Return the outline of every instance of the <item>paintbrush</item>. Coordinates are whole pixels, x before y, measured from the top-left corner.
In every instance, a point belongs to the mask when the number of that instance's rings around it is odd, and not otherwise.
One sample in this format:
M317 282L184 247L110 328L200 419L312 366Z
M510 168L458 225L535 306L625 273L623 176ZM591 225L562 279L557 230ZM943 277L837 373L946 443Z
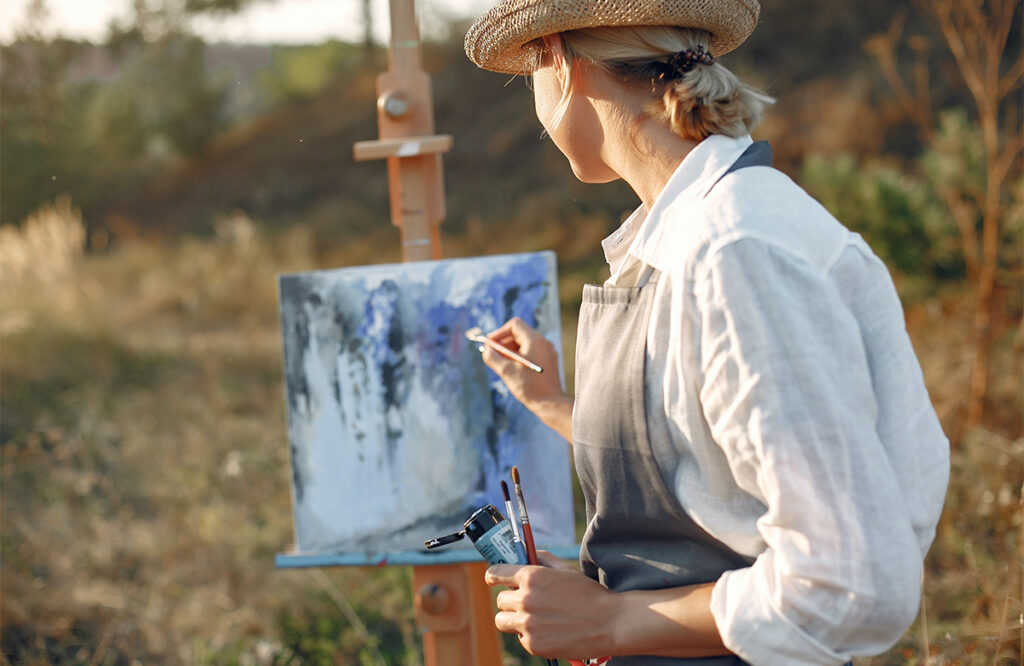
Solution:
M504 346L486 337L480 327L473 327L465 332L466 338L470 340L490 347L509 358L522 364L535 372L540 373L543 371L542 367L528 360Z
M503 492L505 505L509 521L511 525L513 533L513 540L518 554L524 559L526 559L526 552L519 531L518 522L514 513L507 483L502 479L500 483Z
M520 475L517 466L512 466L512 474L515 492L519 510L519 514L523 532L522 539L526 548L528 563L532 565L538 564L538 560L526 505L522 490Z
M512 475L516 497L519 508L519 512L523 533L523 540L526 546L528 564L535 565L539 563L525 501L522 490L520 474L517 466L512 466ZM546 659L547 666L557 666L558 662L554 659ZM503 488L507 489L507 485L503 483Z

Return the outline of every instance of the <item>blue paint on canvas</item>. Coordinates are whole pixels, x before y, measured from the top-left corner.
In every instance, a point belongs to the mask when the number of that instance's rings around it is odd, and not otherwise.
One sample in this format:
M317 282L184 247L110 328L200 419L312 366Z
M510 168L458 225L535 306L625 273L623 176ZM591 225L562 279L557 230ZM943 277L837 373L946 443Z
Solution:
M422 549L423 540L454 530L476 509L488 503L504 508L499 484L516 464L522 472L535 535L540 543L560 547L574 543L567 443L523 408L482 361L474 343L463 336L474 325L489 331L519 316L561 348L554 255L550 252L343 269L284 276L280 280L297 544L300 552L390 552Z

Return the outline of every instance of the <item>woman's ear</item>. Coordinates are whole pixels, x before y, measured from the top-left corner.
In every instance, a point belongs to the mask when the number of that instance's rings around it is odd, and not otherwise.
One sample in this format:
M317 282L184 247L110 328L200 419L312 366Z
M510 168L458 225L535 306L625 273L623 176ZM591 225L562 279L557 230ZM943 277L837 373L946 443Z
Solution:
M545 52L544 59L552 65L557 78L564 89L567 84L571 69L566 61L564 47L560 35L555 34L551 35L547 35L542 38L545 48Z

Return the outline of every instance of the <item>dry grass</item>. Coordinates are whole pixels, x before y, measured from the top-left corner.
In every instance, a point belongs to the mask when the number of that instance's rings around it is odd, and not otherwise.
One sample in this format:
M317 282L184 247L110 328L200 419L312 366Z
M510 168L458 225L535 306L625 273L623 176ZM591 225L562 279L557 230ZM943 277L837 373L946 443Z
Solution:
M291 542L289 478L274 273L311 265L311 244L300 233L281 238L272 248L243 217L223 221L217 239L165 247L137 242L105 256L81 257L80 219L58 207L20 233L8 230L4 245L5 278L0 286L3 308L3 524L3 653L15 663L221 663L239 660L244 663L305 662L310 656L281 642L283 616L303 626L332 616L332 641L358 655L364 648L321 584L303 572L274 572L273 556ZM393 636L384 649L415 652L416 634L409 609L407 573L397 570L369 577L358 571L327 571L332 592L361 605L393 588L368 624L375 633ZM40 229L61 240L60 263L47 264L53 244L35 242ZM6 266L47 266L43 271L22 270L9 280ZM24 258L23 264L7 263L8 252Z
M277 272L386 260L374 248L395 246L393 229L381 229L380 236L325 252L301 229L269 240L241 215L222 220L216 238L159 244L135 241L102 255L82 256L82 221L65 201L15 230L4 228L0 249L0 344L2 348L2 507L0 624L4 657L11 663L401 664L420 664L420 639L411 610L409 571L405 569L274 571L273 555L291 544L291 505L275 282ZM993 410L1000 417L986 430L971 431L955 442L953 484L926 576L927 641L919 623L891 653L863 663L1020 664L1022 464L1024 449L1019 418L1020 327L1008 327L995 352L999 358ZM948 428L957 428L967 367L963 295L953 294L909 313L909 321L938 408ZM462 240L448 239L447 256L554 248L559 252L564 312L572 313L580 281L599 279L594 242L614 220L579 220L505 237L472 227ZM521 652L508 654L508 664L527 663ZM575 323L568 317L564 331L571 346Z

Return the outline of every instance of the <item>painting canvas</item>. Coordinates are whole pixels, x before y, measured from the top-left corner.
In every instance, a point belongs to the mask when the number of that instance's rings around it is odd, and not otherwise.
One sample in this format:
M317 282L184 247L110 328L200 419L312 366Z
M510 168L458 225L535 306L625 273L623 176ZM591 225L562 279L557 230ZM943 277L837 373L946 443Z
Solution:
M554 253L536 253L348 268L280 276L280 292L291 453L296 546L299 553L381 553L423 550L424 540L458 530L473 511L489 503L504 511L500 480L509 480L512 465L519 466L536 541L541 546L563 547L574 542L568 444L523 407L484 364L476 344L465 338L464 331L477 326L487 332L518 316L542 333L560 350L560 328ZM469 548L468 540L454 547Z

